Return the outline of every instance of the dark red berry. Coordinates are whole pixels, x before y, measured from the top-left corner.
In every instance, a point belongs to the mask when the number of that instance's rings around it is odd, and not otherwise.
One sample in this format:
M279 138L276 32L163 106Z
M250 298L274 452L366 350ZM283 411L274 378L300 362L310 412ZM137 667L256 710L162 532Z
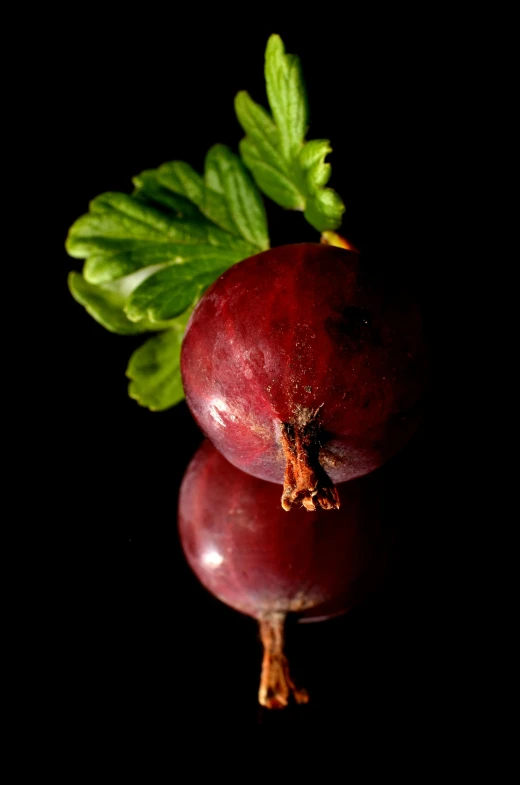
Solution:
M286 510L299 501L312 511L317 504L327 510L339 506L335 484L372 472L405 445L419 424L425 381L425 353L420 314L414 302L406 294L387 287L364 271L357 253L326 245L300 244L272 249L237 264L221 276L201 299L190 320L182 348L181 366L187 401L200 427L231 463L258 478L284 484L282 504Z
M269 705L267 694L271 690L274 703L285 700L292 689L283 650L283 621L287 613L296 612L305 617L318 619L346 610L361 599L377 585L387 561L390 539L387 531L381 524L378 473L347 483L342 490L342 510L308 512L300 506L289 518L279 506L279 487L241 472L224 459L207 440L199 450L188 467L181 488L179 506L179 528L182 545L188 562L203 585L224 603L259 620L265 649L262 703Z

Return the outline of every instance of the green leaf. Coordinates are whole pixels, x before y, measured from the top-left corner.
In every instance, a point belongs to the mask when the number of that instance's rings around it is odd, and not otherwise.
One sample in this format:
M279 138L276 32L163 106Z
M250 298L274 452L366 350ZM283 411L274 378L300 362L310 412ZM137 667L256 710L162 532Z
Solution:
M151 265L175 263L180 264L222 248L223 258L237 262L257 252L257 248L246 242L230 235L206 220L201 221L175 220L149 205L123 193L106 193L90 202L90 212L77 220L70 229L66 244L67 252L75 258L86 258L84 277L91 283L103 283L114 280Z
M236 233L248 242L262 250L266 250L269 246L269 241L265 211L261 196L251 180L239 158L223 145L216 145L208 151L205 163L205 182L207 189L217 192L224 198L227 204L230 217Z
M126 298L118 293L107 290L87 282L80 273L73 271L68 276L68 285L72 295L77 302L83 306L92 317L109 331L123 335L132 335L144 332L143 325L130 322L124 311Z
M67 252L75 258L85 259L82 275L76 272L70 273L69 286L74 297L98 322L111 331L127 336L150 331L167 330L146 342L131 358L128 374L132 380L128 392L141 403L155 410L167 408L183 398L179 369L179 356L182 333L191 309L207 287L228 267L269 247L265 210L260 194L238 156L222 145L215 145L207 154L203 178L186 163L177 161L143 172L134 179L134 194L105 193L91 201L88 214L80 217L71 227L66 243Z
M158 335L148 340L132 354L126 373L131 380L129 387L129 395L141 405L147 407L153 411L160 411L169 408L182 400L184 396L180 371L180 353L184 331L189 316L191 312L191 307L174 322L173 328Z
M204 178L197 174L187 163L175 161L161 166L158 171L158 182L165 188L190 200L196 205L202 215L232 236L244 240L254 249L252 253L266 250L269 246L265 211L260 195L251 180L239 158L223 145L216 145L209 150L206 157Z
M205 221L198 208L188 200L172 192L160 184L157 170L148 170L131 179L135 187L133 196L139 200L165 212L172 217L182 220Z
M301 166L306 175L306 180L309 190L326 185L330 177L331 169L330 164L325 164L324 159L332 150L328 140L313 140L306 143L300 151L299 160Z
M201 296L202 292L229 266L224 263L222 256L215 253L204 258L198 258L193 264L177 265L171 265L163 268L146 279L131 295L125 309L129 319L135 323L146 318L153 322L172 319L180 314L197 299Z
M220 250L224 268L269 247L265 211L261 198L239 158L222 145L217 145L208 152L204 179L184 162L173 162L143 173L133 180L137 190L132 196L121 193L105 193L91 201L89 213L79 218L70 229L66 244L67 252L75 258L86 258L83 274L87 281L94 284L107 283L149 266L190 263L199 258L204 258Z
M315 196L309 199L304 214L307 221L321 232L331 230L335 230L341 223L342 216L344 212L344 205L341 199L337 193L331 189L327 188L316 192Z
M301 189L291 180L291 176L286 174L283 170L265 162L261 148L257 146L247 137L240 141L240 152L246 165L253 173L258 187L272 200L284 208L303 211L305 209L306 201Z
M235 100L236 115L246 135L240 143L240 154L259 188L270 198L284 208L304 211L305 219L320 232L339 228L345 208L341 199L335 191L325 187L330 177L332 167L324 160L332 150L328 140L305 141L308 119L307 98L299 60L296 56L287 54L280 36L272 35L267 44L265 62L265 74L267 94L272 116L252 100L246 92L239 92Z
M282 39L277 35L272 35L268 40L265 56L265 74L267 94L274 121L279 131L279 144L282 155L288 161L292 160L300 151L307 129L308 116L306 90L302 75L300 62L298 56L286 54Z
M279 149L279 134L276 126L266 110L251 99L247 92L242 91L237 94L235 101L235 109L239 122L247 135L246 139L254 149L262 151L262 158L266 164L280 171L289 172L289 168Z
M80 273L73 271L69 273L68 282L69 290L76 301L85 308L88 313L100 324L108 330L121 335L135 335L145 332L162 330L170 327L170 323L166 321L152 323L147 319L141 320L138 324L129 320L124 310L128 297L125 285L121 286L110 285L106 286L100 286L88 283Z

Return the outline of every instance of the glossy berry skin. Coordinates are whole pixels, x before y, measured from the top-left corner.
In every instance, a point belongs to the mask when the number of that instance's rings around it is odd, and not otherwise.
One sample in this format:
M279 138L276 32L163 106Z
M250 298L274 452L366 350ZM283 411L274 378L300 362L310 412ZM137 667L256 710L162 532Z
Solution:
M309 430L321 467L335 484L372 472L407 443L419 423L425 383L425 354L420 313L412 299L370 278L363 270L358 253L320 244L300 244L275 248L241 262L224 273L203 296L189 322L182 349L181 368L188 405L203 431L231 463L256 477L282 484L288 461L284 435Z
M360 600L378 584L386 566L391 540L390 530L381 523L379 473L350 482L342 490L341 510L308 512L300 507L288 515L280 507L278 486L250 476L235 468L220 455L209 441L205 441L189 465L181 487L179 505L179 529L182 546L189 564L204 586L221 601L241 612L261 620L278 613L298 612L311 619L325 618L347 609Z

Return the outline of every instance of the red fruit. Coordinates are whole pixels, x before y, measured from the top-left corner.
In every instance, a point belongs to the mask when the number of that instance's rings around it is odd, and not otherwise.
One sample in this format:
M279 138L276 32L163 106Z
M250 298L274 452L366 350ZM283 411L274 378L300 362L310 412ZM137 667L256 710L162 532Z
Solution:
M284 704L292 688L283 651L283 622L287 612L297 612L305 616L318 619L348 609L374 588L381 576L388 555L389 535L381 525L379 511L378 474L353 481L344 488L342 510L326 514L320 509L312 513L299 507L289 519L279 505L279 491L276 485L252 477L231 466L207 440L190 463L181 486L179 508L179 531L186 558L199 579L210 592L230 606L259 620L266 650L260 698L264 705Z
M334 483L346 481L373 471L404 446L418 426L425 375L425 357L420 314L412 300L403 293L389 289L365 273L356 253L327 245L301 244L272 249L237 264L221 276L201 299L190 320L182 348L181 367L188 406L204 432L231 463L256 477L285 485L281 503L286 510L299 501L312 511L317 503L326 510L340 505Z

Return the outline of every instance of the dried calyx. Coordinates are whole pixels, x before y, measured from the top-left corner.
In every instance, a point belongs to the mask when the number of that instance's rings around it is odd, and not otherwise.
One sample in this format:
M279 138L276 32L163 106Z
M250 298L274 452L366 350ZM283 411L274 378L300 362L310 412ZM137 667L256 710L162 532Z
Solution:
M319 459L320 444L319 440L320 422L320 409L310 410L301 408L292 423L283 423L281 429L281 440L286 463L282 501L282 508L287 511L297 504L301 504L309 511L315 511L317 506L327 510L340 508L339 496L336 488L320 464Z
M261 679L258 698L260 704L271 709L283 708L287 706L292 696L296 702L300 704L308 702L309 698L307 691L296 687L290 675L288 660L283 651L284 643L284 629L285 613L272 612L259 620L260 635L264 649L261 674Z

